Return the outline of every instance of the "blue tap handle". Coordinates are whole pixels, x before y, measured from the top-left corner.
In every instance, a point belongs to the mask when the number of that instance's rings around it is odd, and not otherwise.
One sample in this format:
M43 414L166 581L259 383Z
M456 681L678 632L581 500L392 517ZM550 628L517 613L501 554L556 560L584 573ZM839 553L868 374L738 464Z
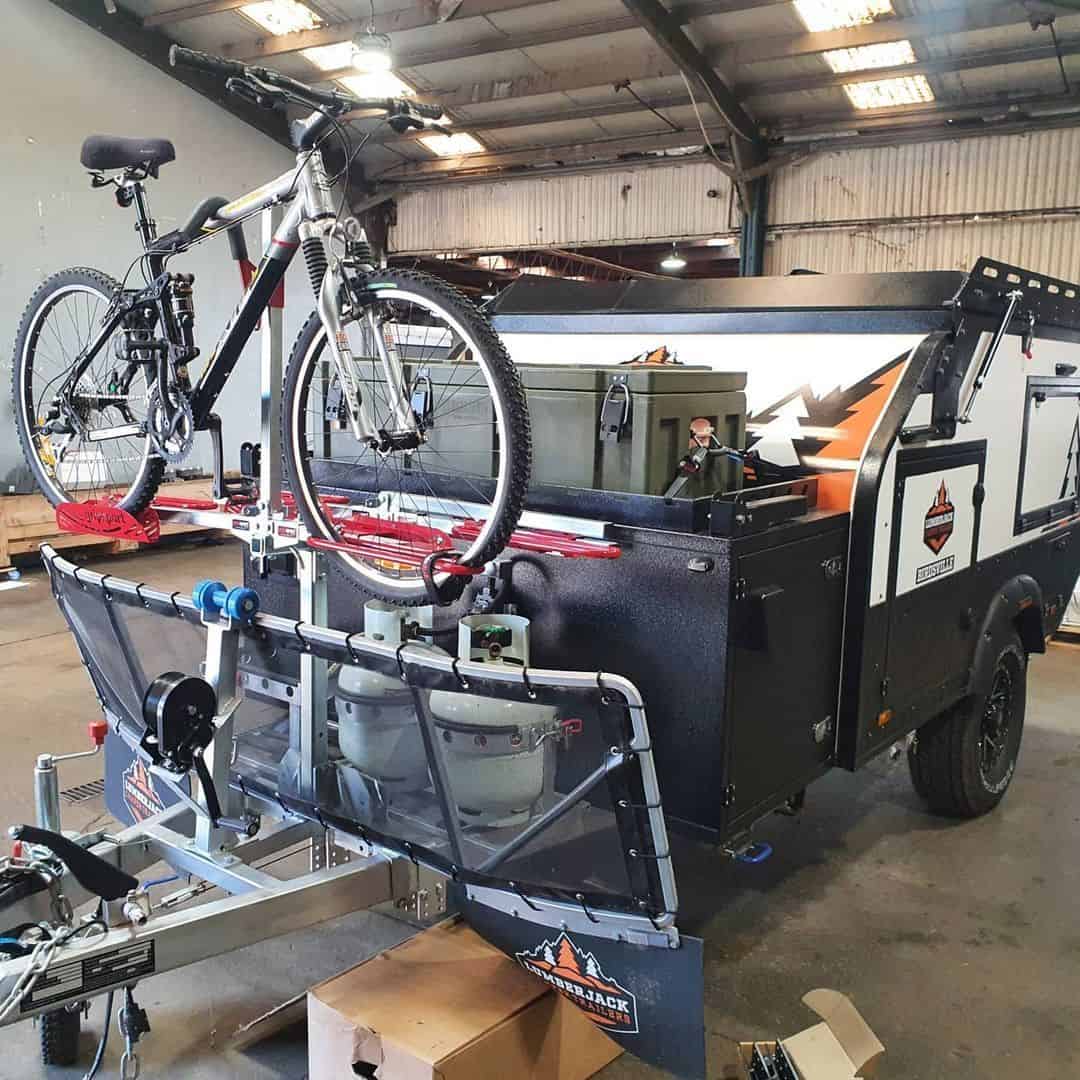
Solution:
M259 596L254 590L243 587L235 587L229 590L221 581L205 580L198 583L192 591L192 600L197 609L205 615L211 616L223 613L230 618L243 623L251 623L259 609Z

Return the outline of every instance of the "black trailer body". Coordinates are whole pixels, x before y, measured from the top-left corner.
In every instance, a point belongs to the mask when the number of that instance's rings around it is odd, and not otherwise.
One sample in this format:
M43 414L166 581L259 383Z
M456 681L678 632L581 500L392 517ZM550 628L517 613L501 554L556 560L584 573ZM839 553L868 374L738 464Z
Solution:
M988 712L1000 659L1018 638L1024 653L1039 652L1061 618L1080 571L1080 427L1080 287L982 259L971 274L933 273L616 285L597 290L549 281L513 285L496 304L495 322L516 360L533 361L541 352L572 360L575 344L588 363L616 362L661 344L674 345L684 360L747 373L748 441L783 477L735 492L691 500L539 487L531 491L529 510L603 523L603 534L623 549L617 561L575 560L508 550L501 599L532 620L532 662L545 667L612 671L634 679L648 708L659 781L669 824L727 843L833 766L853 769L919 728L930 748L932 731L967 706ZM296 616L295 583L283 572L260 579L249 568L246 582L259 590L266 610ZM343 583L330 594L330 626L362 631L364 597ZM372 478L359 472L347 493L361 499ZM437 614L442 625L465 613L461 604Z

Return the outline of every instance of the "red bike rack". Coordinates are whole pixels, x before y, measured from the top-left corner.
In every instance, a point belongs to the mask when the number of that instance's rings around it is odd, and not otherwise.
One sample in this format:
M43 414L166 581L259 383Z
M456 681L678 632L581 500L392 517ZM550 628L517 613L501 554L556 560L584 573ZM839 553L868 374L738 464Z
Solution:
M108 500L92 500L82 503L62 503L57 505L55 513L58 528L65 533L97 535L117 540L125 540L148 544L156 543L160 538L160 518L151 506L134 516Z
M454 560L457 554L453 548L452 537L443 531L417 523L389 520L361 513L336 518L336 525L343 539L333 540L321 537L308 537L307 544L317 550L331 551L394 563L412 569L419 569L432 554L446 553L446 559L436 559L433 568L437 572L446 572L453 576L476 576L483 568L462 565Z
M579 537L573 534L555 531L524 528L513 532L507 546L523 550L572 558L615 559L622 555L619 545ZM469 520L456 525L452 530L452 537L462 540L474 540L480 534L482 523L475 520Z

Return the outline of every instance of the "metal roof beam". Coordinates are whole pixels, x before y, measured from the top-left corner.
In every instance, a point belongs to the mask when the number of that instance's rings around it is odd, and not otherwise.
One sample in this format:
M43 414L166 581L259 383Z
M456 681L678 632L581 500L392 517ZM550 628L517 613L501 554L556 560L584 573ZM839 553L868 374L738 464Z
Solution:
M712 106L737 138L748 145L739 152L748 158L747 164L757 164L766 152L757 126L736 95L684 31L679 17L674 15L657 0L622 0L623 4L635 17L661 50L676 64L683 75L699 83L705 91Z
M100 0L50 0L58 7L186 86L200 94L278 143L291 147L284 116L252 105L227 92L222 79L185 68L175 68L170 65L168 55L172 42L162 33L144 28L140 21L123 8L118 8L114 14L108 14Z
M765 82L739 84L735 89L743 98L761 98L805 91L836 88L853 83L875 81L915 75L943 75L957 72L1049 60L1055 62L1057 55L1052 45L1015 49L995 50L976 53L955 55L885 68L869 69L843 73L824 72ZM1080 39L1061 41L1061 52L1063 56L1080 54Z
M1080 124L1080 92L1064 95L1060 93L1002 98L998 97L969 102L917 104L880 109L839 113L833 112L819 116L809 115L778 117L769 127L773 134L797 133L801 136L849 131L864 131L893 128L911 124L921 125L925 129L928 125L981 118L1011 113L1018 114L1030 109L1053 109L1059 113L1072 112L1076 122Z
M172 24L199 17L227 12L239 8L252 0L202 0L202 2L191 3L180 7L145 16L142 20L142 25L146 28Z
M632 15L563 25L518 35L492 36L490 24L484 28L489 35L480 41L418 51L412 54L395 55L396 70L477 57L624 31L641 25ZM255 59L311 47L348 41L357 33L366 29L370 20L352 20L308 31L263 40L224 46L224 55ZM673 6L670 14L681 26L697 18L769 7L787 7L791 0L685 0ZM438 25L421 3L376 17L376 29L385 33ZM455 16L455 22L479 16L507 11L523 6L521 0L466 0ZM323 79L332 79L352 69L325 73ZM210 0L219 3L240 4L232 0Z
M737 91L741 98L763 99L802 91L839 88L846 84L919 74L932 75L1057 59L1052 45L1031 48L991 51L965 55L958 55L889 68L871 69L847 73L826 72L760 83L739 84ZM508 130L554 123L594 119L602 121L606 116L626 115L646 111L635 99L629 98L607 104L543 110L484 120L461 120L470 132ZM649 106L661 111L689 106L691 100L684 92L659 98L647 98ZM388 134L375 137L377 142L394 142L418 139L423 132L413 132L404 135ZM1062 56L1080 55L1080 39L1061 41ZM852 112L852 119L860 114Z
M581 162L604 158L610 159L622 155L701 145L702 139L700 131L678 133L665 129L633 136L582 141L554 146L540 145L397 165L379 176L380 181L404 182L421 178L454 176L458 178L488 170L527 165ZM706 130L711 139L723 140L728 129L718 125Z
M221 55L242 60L264 60L268 57L351 40L354 35L368 29L372 20L368 17L328 25L314 29L221 46ZM414 1L405 6L377 14L375 20L376 31L387 34L438 25L439 21L431 5ZM464 0L454 17L455 23L474 17L490 15L536 5L536 0Z
M572 121L596 120L601 121L606 117L648 112L634 99L629 97L606 105L591 105L534 112L502 118L479 121L463 119L459 125L472 133L496 130L514 130L525 127ZM648 100L648 104L656 111L689 106L690 98L683 93L674 96ZM373 141L392 145L403 140L415 141L431 132L413 131L401 134L387 132L377 135ZM691 126L682 126L690 135L700 137L696 123Z
M754 38L716 51L711 58L714 62L730 66L777 60L906 39L936 38L945 35L1030 23L1030 14L1017 0L995 0L989 3L969 4L919 16L882 19L855 27L828 31Z

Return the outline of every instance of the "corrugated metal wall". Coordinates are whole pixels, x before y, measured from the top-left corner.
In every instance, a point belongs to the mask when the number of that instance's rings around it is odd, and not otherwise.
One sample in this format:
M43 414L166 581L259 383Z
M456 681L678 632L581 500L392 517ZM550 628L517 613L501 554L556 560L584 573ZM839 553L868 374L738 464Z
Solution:
M1080 127L1027 134L821 154L798 166L780 170L773 179L769 225L773 230L766 254L766 273L781 274L799 266L831 273L914 269L969 268L979 255L988 255L1071 280L1080 278L1080 217L1076 214L1034 215L1029 212L1055 208L1074 211L1080 204L1076 178L1080 162ZM895 219L1018 212L1017 220L899 222Z
M1080 280L1080 127L1023 135L977 137L889 148L832 152L814 156L802 164L779 170L772 179L766 273L781 275L798 266L830 273L970 267L978 256L987 255L1070 280ZM547 245L562 246L698 237L732 229L730 183L714 166L699 162L493 183L455 184L416 191L399 199L398 224L390 236L393 249L400 252L488 250ZM1019 213L1015 220L969 220L973 214ZM1031 212L1057 208L1060 213L1042 216ZM942 216L947 220L913 221L909 219Z
M583 245L710 235L731 229L731 182L713 165L699 162L686 165L656 166L546 178L470 184L454 183L413 192L398 199L397 224L390 236L394 252L411 253L467 250L503 250L516 247Z

